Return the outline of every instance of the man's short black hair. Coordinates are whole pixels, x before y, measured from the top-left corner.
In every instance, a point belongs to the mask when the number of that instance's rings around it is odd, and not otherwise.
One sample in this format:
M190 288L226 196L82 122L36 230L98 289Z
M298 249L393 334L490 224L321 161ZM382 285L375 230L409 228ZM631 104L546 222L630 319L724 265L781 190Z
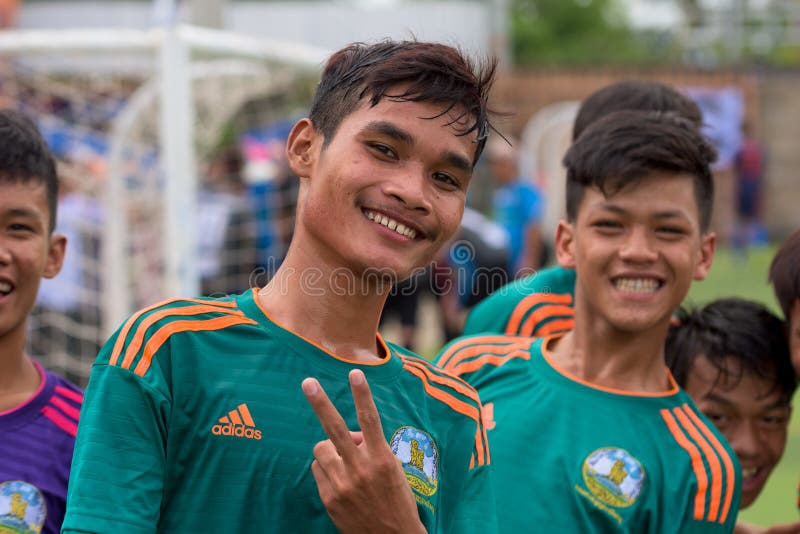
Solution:
M58 189L58 184L55 161L49 148L32 120L20 112L10 109L0 110L0 183L40 183L45 185L50 218L49 225L50 233L55 228L57 211Z
M665 347L666 362L680 387L685 387L697 358L704 357L719 371L718 380L724 376L732 377L732 384L737 384L744 374L752 374L774 386L765 395L779 390L782 399L789 403L797 385L791 359L783 321L759 303L739 298L727 298L714 301L701 308L692 310L680 309L675 324L671 325ZM731 366L732 360L741 364Z
M666 172L691 176L700 217L700 227L705 233L710 225L714 197L713 177L709 166L716 158L716 152L692 122L674 113L632 111L628 110L612 113L592 123L570 147L563 160L567 170L566 195L566 209L568 220L575 221L579 205L587 188L597 187L604 195L612 195L626 186L648 177L655 172Z
M451 46L430 42L385 40L374 44L353 43L333 54L327 62L313 99L309 117L315 128L322 132L325 146L331 141L343 119L356 110L359 104L366 99L370 106L375 106L384 98L414 102L430 102L442 105L442 111L432 119L454 110L460 115L451 122L461 136L476 132L477 140L473 164L477 162L483 149L490 127L489 118L488 95L494 79L496 60L492 60L478 69L466 55Z

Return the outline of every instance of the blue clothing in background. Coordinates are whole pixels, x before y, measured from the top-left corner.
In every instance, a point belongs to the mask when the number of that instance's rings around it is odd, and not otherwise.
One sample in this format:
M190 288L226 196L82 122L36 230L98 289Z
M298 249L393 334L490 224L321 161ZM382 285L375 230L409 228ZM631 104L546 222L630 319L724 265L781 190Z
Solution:
M505 228L509 237L509 268L514 269L517 265L524 248L525 230L529 224L538 224L544 211L544 198L540 190L529 182L522 179L518 179L507 184L502 185L495 190L493 208L495 221Z

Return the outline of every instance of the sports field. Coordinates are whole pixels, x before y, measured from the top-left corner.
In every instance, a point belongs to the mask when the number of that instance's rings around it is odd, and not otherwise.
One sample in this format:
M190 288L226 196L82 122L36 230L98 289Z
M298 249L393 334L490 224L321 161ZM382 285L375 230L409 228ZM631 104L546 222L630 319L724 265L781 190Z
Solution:
M727 249L718 250L709 276L706 281L694 284L688 298L691 302L702 303L715 298L730 296L749 298L765 303L778 312L778 306L767 283L767 272L775 247L764 247L757 249L751 249L746 258L735 256ZM800 475L800 418L796 409L791 423L789 438L783 460L776 469L763 492L755 504L739 515L748 522L765 526L794 521L800 519L796 505L797 486Z

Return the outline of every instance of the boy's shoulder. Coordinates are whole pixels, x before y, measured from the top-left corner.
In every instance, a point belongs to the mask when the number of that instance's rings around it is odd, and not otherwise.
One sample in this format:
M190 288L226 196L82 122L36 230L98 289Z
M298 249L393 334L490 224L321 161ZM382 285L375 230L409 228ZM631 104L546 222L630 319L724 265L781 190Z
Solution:
M473 335L484 332L501 333L511 335L539 336L572 329L572 308L576 276L575 271L558 266L552 266L503 286L478 304L469 314L464 329L464 335ZM552 322L557 320L562 322L552 324L546 329L542 329L545 322ZM538 314L532 316L537 310L541 310Z
M447 372L464 380L480 391L485 384L491 380L497 369L502 368L507 364L531 360L531 354L536 352L541 340L524 336L514 336L487 334L470 336L463 336L452 341L443 348L434 360L437 366Z

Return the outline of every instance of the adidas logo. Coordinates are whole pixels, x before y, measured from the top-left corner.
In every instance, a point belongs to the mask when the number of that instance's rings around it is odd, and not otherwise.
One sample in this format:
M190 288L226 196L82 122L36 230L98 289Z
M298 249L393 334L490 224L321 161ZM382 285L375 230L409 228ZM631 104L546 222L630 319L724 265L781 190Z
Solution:
M241 437L249 439L261 440L262 434L260 430L255 429L255 423L246 404L242 403L235 409L230 411L227 415L222 417L218 420L218 424L214 424L211 430L214 435Z

